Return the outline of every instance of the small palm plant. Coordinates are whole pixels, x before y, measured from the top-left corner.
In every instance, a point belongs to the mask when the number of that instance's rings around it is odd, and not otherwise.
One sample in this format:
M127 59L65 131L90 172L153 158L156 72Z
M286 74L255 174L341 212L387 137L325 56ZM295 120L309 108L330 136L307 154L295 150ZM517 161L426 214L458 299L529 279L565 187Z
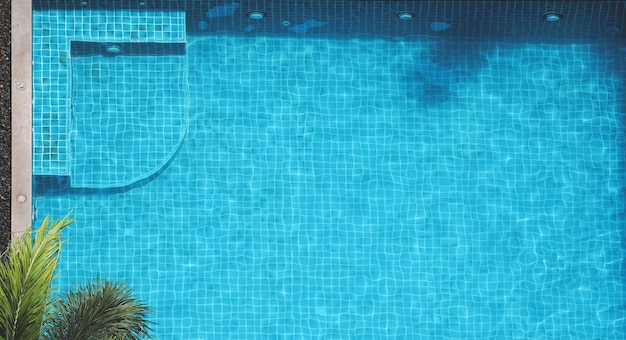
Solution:
M144 303L132 297L132 290L119 282L112 282L98 278L62 295L62 299L53 299L51 284L54 278L62 243L61 235L62 229L74 222L67 217L51 222L47 217L35 233L30 228L22 235L13 239L0 264L0 340L47 339L87 340L106 339L137 339L149 337L150 328L147 316L151 311Z
M96 279L89 283L64 294L64 298L57 301L53 309L53 317L44 325L43 338L57 340L87 339L136 339L148 336L149 328L147 324L146 315L150 312L148 308L131 296L132 291L120 282L112 282L100 279Z

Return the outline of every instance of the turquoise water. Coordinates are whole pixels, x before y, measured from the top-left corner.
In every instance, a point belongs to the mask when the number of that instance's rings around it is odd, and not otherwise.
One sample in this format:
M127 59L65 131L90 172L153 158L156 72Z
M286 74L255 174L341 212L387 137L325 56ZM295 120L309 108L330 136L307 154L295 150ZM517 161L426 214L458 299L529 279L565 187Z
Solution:
M93 159L81 165L82 181L116 181L149 162L165 167L122 190L69 188L72 179L36 178L36 222L48 214L59 218L72 209L77 222L67 230L58 283L61 289L96 275L126 280L156 312L153 317L156 339L488 339L624 339L625 307L623 276L624 236L622 81L619 50L611 45L504 43L465 43L432 38L413 41L299 39L218 35L189 38L185 57L165 57L173 66L157 70L148 57L88 56L73 60L73 98L87 108L75 111L73 127L88 126L94 137L75 129L72 153ZM149 85L179 84L179 96ZM107 94L96 101L87 89L99 88ZM103 164L90 168L100 151ZM110 79L103 76L104 70L116 70ZM176 143L181 134L185 137L179 148ZM109 123L104 111L115 115Z

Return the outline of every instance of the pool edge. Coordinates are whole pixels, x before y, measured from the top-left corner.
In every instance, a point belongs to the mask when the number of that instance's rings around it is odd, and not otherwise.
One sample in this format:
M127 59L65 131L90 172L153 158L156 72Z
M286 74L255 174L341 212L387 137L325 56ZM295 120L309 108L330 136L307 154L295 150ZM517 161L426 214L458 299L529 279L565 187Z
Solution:
M11 231L12 235L21 234L31 225L32 206L32 76L32 5L30 1L11 0L11 118L12 124L11 135Z

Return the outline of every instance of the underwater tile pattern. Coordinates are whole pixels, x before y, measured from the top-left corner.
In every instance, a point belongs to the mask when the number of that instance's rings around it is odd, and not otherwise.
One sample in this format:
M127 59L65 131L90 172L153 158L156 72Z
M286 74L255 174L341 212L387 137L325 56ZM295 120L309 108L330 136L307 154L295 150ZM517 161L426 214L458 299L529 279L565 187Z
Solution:
M623 275L624 143L622 102L624 67L619 45L488 42L428 39L412 42L355 39L343 40L216 35L191 39L187 47L189 91L189 131L178 155L157 178L127 190L63 191L42 190L35 202L38 220L48 213L58 218L72 209L77 222L68 228L57 282L61 289L96 275L125 279L154 310L155 337L161 339L383 339L538 339L542 338L623 339L626 316Z
M120 11L112 12L92 10L81 10L65 11L33 11L33 174L38 175L71 175L71 123L72 107L71 86L73 81L71 73L72 63L70 44L72 40L107 42L185 42L185 12L156 12Z

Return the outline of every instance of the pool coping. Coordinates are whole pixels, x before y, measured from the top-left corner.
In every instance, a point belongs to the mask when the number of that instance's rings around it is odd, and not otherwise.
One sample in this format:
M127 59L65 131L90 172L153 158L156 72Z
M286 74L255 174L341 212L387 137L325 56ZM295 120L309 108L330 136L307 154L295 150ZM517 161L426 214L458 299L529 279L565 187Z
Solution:
M31 1L11 0L11 120L12 124L11 139L12 146L11 161L11 230L12 235L22 234L32 224L32 6Z

